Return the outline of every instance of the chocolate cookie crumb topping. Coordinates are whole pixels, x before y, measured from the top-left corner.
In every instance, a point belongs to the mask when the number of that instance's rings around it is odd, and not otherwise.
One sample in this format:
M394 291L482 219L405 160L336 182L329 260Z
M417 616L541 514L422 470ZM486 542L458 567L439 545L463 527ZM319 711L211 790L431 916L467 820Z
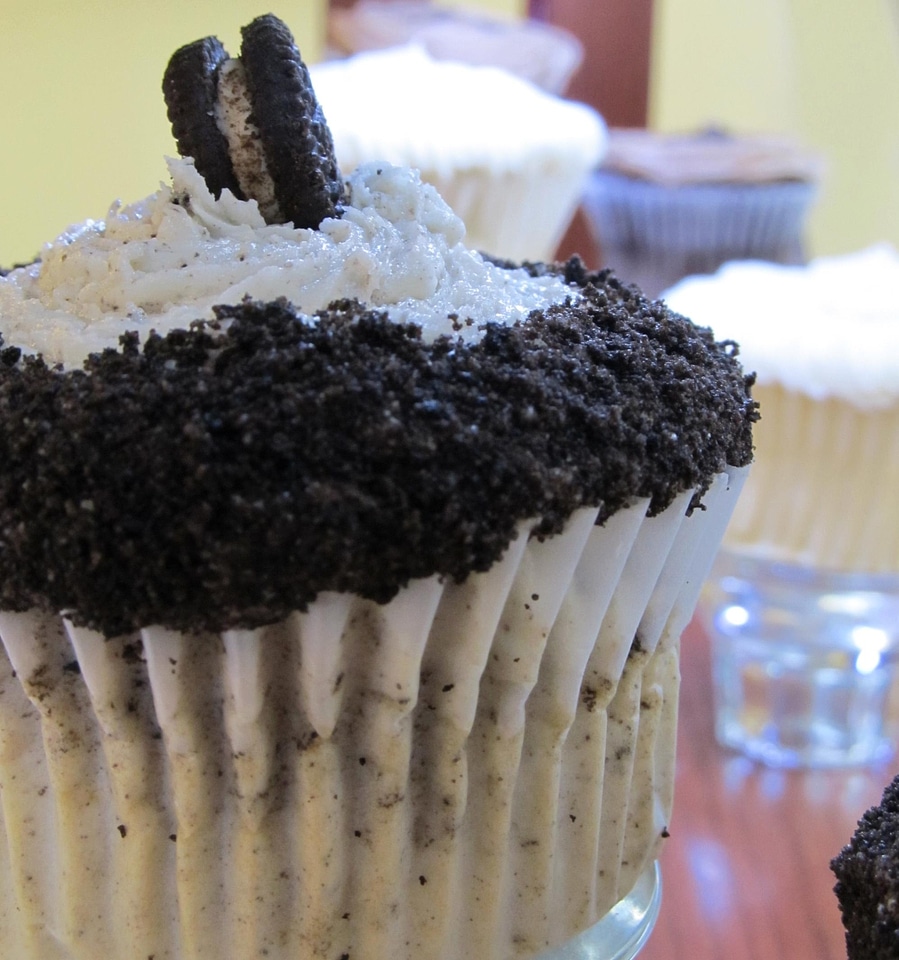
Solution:
M322 590L349 591L384 603L411 579L437 574L459 580L490 567L506 549L520 520L536 517L535 535L556 533L578 506L600 506L601 521L639 497L650 497L652 513L660 511L682 490L705 487L724 464L743 465L751 458L751 424L758 416L733 348L603 273L591 274L574 260L558 269L583 287L584 300L551 308L511 327L489 323L481 340L469 345L448 337L425 343L416 324L399 325L353 301L338 302L311 323L284 301L220 307L217 321L150 338L141 350L135 335L123 336L121 348L91 356L82 371L51 369L39 358L8 355L0 344L0 569L0 609L65 611L76 621L112 635L153 623L196 631L262 625L304 608Z
M850 842L830 863L837 880L834 890L837 896L846 933L848 960L891 960L899 955L899 776L885 788L881 802L863 815Z

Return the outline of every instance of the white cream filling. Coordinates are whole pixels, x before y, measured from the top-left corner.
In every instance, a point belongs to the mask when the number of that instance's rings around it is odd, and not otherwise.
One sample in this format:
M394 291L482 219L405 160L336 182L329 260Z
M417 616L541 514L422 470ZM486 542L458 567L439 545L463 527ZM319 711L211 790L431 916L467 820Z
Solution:
M500 269L463 245L464 225L432 187L421 182L418 172L381 163L361 165L348 179L350 202L341 219L326 219L316 231L266 223L255 200L239 201L227 189L216 201L190 159L168 161L173 183L130 207L114 204L104 222L89 221L66 232L42 251L41 262L0 277L0 332L5 342L43 355L48 362L77 367L88 354L115 345L125 331L136 331L143 341L152 329L161 334L213 316L213 305L238 303L245 297L265 301L285 297L307 316L342 298L355 298L374 308L384 308L395 321L419 323L427 340L455 332L459 318L462 338L474 340L486 321L512 323L578 294L556 277L531 278L525 271Z
M264 219L268 222L281 222L282 216L273 181L269 172L258 129L250 117L251 105L247 89L245 70L239 59L231 58L224 63L219 72L217 92L216 117L217 125L228 141L229 153L236 178L244 195L256 199Z

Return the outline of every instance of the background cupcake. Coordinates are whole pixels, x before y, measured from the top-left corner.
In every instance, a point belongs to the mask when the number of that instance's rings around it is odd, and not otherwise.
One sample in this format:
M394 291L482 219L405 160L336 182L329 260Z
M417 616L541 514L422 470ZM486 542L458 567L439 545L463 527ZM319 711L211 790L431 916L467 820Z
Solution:
M494 14L471 6L454 8L424 0L393 0L386 4L378 0L358 0L350 6L331 8L328 18L328 39L335 53L348 56L362 52L412 44L423 48L435 59L499 67L530 82L551 94L563 96L571 78L583 60L583 45L572 32L533 18L515 19Z
M638 285L652 297L687 275L711 273L728 260L758 259L787 264L802 263L804 258L803 232L807 215L816 195L820 166L817 158L785 138L734 136L713 132L691 136L666 135L644 130L616 129L610 132L608 152L585 186L583 205L588 223L601 250L603 263Z
M750 262L726 264L715 276L684 279L667 294L673 307L714 325L717 336L739 338L746 364L759 375L753 392L760 402L754 469L727 533L701 606L713 639L718 740L765 762L782 766L834 766L881 762L895 750L896 730L889 710L899 657L899 517L893 492L899 479L899 344L891 291L899 278L899 258L893 249L882 245L855 254L817 259L804 268Z
M899 574L899 513L891 492L899 481L899 350L890 291L899 278L899 257L891 247L879 246L853 254L817 259L804 268L750 263L730 263L712 278L689 278L664 294L670 306L714 327L717 336L737 338L746 367L758 373L754 393L764 414L755 434L757 457L752 477L726 535L726 544L755 556L838 572Z
M602 120L592 108L550 94L504 69L433 58L422 46L411 45L364 53L314 66L311 73L331 128L340 166L348 172L362 162L381 160L421 170L422 178L433 185L466 224L466 244L491 255L516 260L551 260L577 208L586 178L605 152L606 130Z

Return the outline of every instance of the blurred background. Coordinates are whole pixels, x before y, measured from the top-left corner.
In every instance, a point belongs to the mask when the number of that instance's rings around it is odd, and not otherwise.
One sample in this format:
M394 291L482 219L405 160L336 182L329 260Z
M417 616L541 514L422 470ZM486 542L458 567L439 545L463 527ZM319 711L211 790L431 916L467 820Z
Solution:
M562 93L596 107L609 125L686 133L713 125L738 133L789 133L820 154L825 165L819 196L807 222L807 255L845 252L884 240L899 246L899 5L893 0L756 0L752 4L715 0L471 0L462 4L444 0L439 7L474 9L506 19L527 18L565 28L582 44L583 59ZM232 51L239 47L239 26L272 6L241 0L83 2L3 0L0 4L0 88L5 92L0 150L0 265L31 259L45 242L76 221L104 216L111 199L134 200L153 192L167 176L163 156L174 152L159 85L169 53L188 40L215 32ZM283 0L273 11L290 24L309 63L328 55L328 0ZM564 253L577 249L594 262L602 257L578 217L564 243Z

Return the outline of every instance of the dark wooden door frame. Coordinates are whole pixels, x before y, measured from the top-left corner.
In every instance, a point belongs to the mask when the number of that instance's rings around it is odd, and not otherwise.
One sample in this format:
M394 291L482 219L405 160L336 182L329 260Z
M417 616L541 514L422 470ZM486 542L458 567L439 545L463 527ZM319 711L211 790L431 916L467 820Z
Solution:
M574 76L567 92L570 97L588 103L599 111L611 126L643 126L647 124L653 0L528 0L531 17L566 28L583 42L585 54L583 63Z
M529 0L529 16L565 28L579 38L584 47L584 60L569 85L567 96L593 106L611 127L643 127L647 125L652 31L653 0ZM579 211L558 248L557 256L563 259L575 253L580 254L588 265L594 267L602 264L602 254L586 224L583 214Z

